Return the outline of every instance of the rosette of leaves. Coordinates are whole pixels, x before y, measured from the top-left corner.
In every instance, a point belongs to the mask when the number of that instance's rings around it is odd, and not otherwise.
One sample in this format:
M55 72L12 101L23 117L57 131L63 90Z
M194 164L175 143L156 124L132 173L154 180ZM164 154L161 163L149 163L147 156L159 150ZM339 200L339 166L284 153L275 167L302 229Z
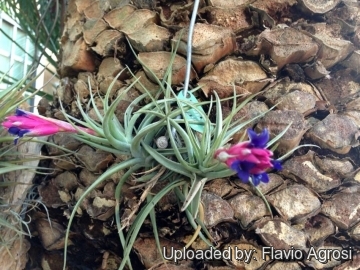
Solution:
M149 216L153 227L153 233L160 251L160 244L158 235L154 208L161 198L171 191L175 192L181 206L181 211L185 211L189 222L200 237L210 246L209 234L202 221L202 206L200 200L203 185L212 179L234 175L236 172L214 159L214 154L217 149L226 145L231 141L233 135L257 118L263 116L263 114L247 121L232 121L233 116L254 96L249 97L238 105L235 93L232 99L233 105L231 113L223 119L221 100L214 92L214 100L194 103L188 100L180 99L171 86L172 65L170 64L162 81L157 81L159 89L156 94L150 93L136 78L123 93L130 90L137 82L143 87L144 93L132 101L125 111L122 125L114 113L123 96L119 95L110 105L110 95L111 89L120 73L110 86L105 96L101 98L103 110L97 108L94 96L92 93L87 108L93 108L99 121L93 120L82 107L80 98L77 99L77 104L82 116L82 121L63 112L67 120L94 130L98 135L91 135L79 130L75 137L79 140L95 148L110 152L117 156L126 156L125 160L113 166L106 171L82 194L71 213L66 234L66 241L68 241L70 227L77 210L86 196L102 182L118 171L125 171L117 185L115 193L116 202L115 217L120 240L124 250L123 259L119 269L123 269L126 263L131 268L129 257L132 246L145 219ZM138 212L134 221L130 224L129 219L120 220L120 204L121 190L124 184L132 174L142 172L142 176L137 179L140 187L146 187L138 205L138 210L141 203L146 200L145 204ZM187 117L187 110L195 110L203 121L195 122ZM149 192L154 185L161 182L165 182L166 186L154 195ZM157 147L156 140L160 137L166 138L169 144L167 148ZM190 124L198 124L203 125L203 132L196 132ZM216 112L214 122L210 118L210 112L214 106ZM269 142L268 147L281 137L282 133ZM173 50L171 64L175 57L175 50ZM203 109L206 105L208 109L207 114ZM64 270L66 266L66 254L64 260ZM199 88L190 91L195 94ZM134 107L142 107L135 112ZM65 243L65 255L67 248L67 243ZM125 236L124 228L128 229Z

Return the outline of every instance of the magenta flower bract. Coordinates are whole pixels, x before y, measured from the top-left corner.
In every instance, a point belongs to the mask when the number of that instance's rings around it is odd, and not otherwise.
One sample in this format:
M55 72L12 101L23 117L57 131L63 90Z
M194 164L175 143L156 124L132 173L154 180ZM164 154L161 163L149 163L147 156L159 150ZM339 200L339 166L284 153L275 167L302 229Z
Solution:
M59 132L63 132L78 133L77 129L69 123L60 120L49 118L34 114L30 112L24 111L20 109L16 109L16 114L8 117L7 116L5 120L2 124L3 127L7 128L9 133L17 136L15 139L15 145L17 142L18 138L25 136L44 136L51 135L55 134ZM96 135L96 132L89 128L77 127L79 129L87 133L92 135Z
M215 158L225 163L228 167L237 172L238 176L244 183L248 183L250 178L255 186L262 182L268 183L269 179L266 170L273 168L281 171L281 165L279 161L272 159L273 152L265 148L269 138L269 134L266 128L260 134L256 134L251 128L247 130L250 141L239 143L232 146L227 149L222 148L217 150L215 153Z

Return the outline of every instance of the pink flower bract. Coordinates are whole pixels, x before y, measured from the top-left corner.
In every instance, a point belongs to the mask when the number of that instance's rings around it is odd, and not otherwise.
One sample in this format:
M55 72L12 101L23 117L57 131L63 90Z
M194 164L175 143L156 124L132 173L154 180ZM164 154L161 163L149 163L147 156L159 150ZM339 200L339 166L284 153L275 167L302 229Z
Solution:
M16 108L16 114L8 117L5 120L2 124L3 127L7 128L9 133L16 135L15 142L16 143L18 138L25 136L44 136L51 135L55 134L59 132L63 132L78 133L78 129L92 135L96 135L96 132L89 128L77 127L77 129L69 123L59 120L45 117L28 112Z

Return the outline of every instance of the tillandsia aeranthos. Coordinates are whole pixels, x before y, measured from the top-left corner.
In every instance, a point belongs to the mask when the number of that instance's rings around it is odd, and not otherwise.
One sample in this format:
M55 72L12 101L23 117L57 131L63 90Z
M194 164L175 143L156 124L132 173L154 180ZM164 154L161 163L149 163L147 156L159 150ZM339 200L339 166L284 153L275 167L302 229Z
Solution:
M87 128L81 128L69 123L41 117L18 110L17 115L9 118L2 124L18 137L47 135L58 132L71 132L79 140L95 148L110 152L117 156L125 155L128 159L115 164L99 176L84 192L77 201L71 214L66 232L64 264L65 270L67 245L71 224L83 200L101 183L117 172L124 171L123 176L119 179L115 193L115 215L120 241L124 250L123 259L119 269L124 268L126 263L131 269L130 254L132 246L145 219L150 216L159 250L161 250L157 230L154 207L158 201L170 191L174 191L178 199L181 210L185 212L191 225L208 245L211 237L201 218L201 198L202 188L206 182L216 178L228 177L237 173L242 181L252 183L255 187L260 182L269 181L265 170L273 168L280 169L279 163L271 159L273 153L265 148L270 137L266 130L259 135L251 130L247 130L251 141L237 144L227 149L223 148L231 141L233 136L248 124L264 114L243 122L233 121L233 116L241 110L254 96L250 96L241 103L237 103L238 96L234 93L232 111L227 117L223 117L221 100L214 91L214 100L199 102L195 97L198 87L188 92L190 99L183 92L181 97L173 91L171 80L172 65L175 55L176 47L163 81L158 80L159 92L153 95L136 79L111 104L109 94L118 77L117 76L104 97L99 96L103 110L98 109L92 91L87 108L93 107L99 121L90 118L79 98L77 104L83 120L72 117L64 112L64 118ZM130 224L130 218L121 220L120 205L121 189L132 173L140 172L144 173L136 181L149 193L145 194L146 203L137 214L135 220ZM124 94L137 83L144 89L143 94L133 100L126 110L122 124L114 113ZM154 141L165 134L169 142L168 148L158 148ZM165 187L155 194L148 192L157 182L163 182ZM216 108L215 121L210 120L211 105ZM38 129L40 125L49 127L41 133ZM203 110L202 105L209 105L209 113ZM136 113L133 109L140 104L144 104ZM126 236L123 231L125 227L129 228Z
M195 88L187 92L189 75L182 91L177 95L172 88L172 68L177 48L173 48L171 59L162 81L137 58L140 64L157 79L159 89L157 94L150 93L133 74L135 79L112 103L110 96L111 91L121 72L107 89L105 97L99 96L101 110L91 90L89 103L85 107L78 96L76 103L82 117L82 121L69 115L63 109L65 118L84 127L79 127L59 120L49 119L18 110L16 116L10 116L2 125L19 137L48 135L60 132L71 132L78 140L95 148L110 152L117 156L127 156L125 160L115 164L104 172L85 190L77 201L70 215L65 237L64 258L64 270L66 266L66 259L68 239L72 222L83 200L100 184L119 171L124 172L117 184L115 192L115 217L120 241L123 248L123 258L119 269L123 269L126 264L132 269L129 255L142 225L149 215L151 221L155 238L161 255L161 250L155 215L154 207L161 198L172 190L177 196L181 210L185 212L190 224L206 244L211 237L201 217L201 195L203 185L208 181L237 174L243 182L249 182L255 186L260 182L268 182L266 170L272 168L281 169L280 164L271 158L273 154L267 149L269 136L266 130L258 135L253 130L248 130L250 141L224 148L232 139L234 135L254 120L263 116L263 114L244 122L233 121L233 117L255 96L249 97L239 104L234 90L232 111L227 117L223 117L221 100L214 91L214 100L199 102L195 96L200 87ZM140 202L142 206L131 224L130 218L121 220L121 189L130 176L138 172L144 173L136 179L137 183L144 188L145 200ZM139 84L144 93L133 100L124 113L124 120L120 122L115 113L118 105L122 98L135 84ZM165 148L156 147L155 140L163 135L169 140L169 146ZM156 182L162 182L164 187L155 194L149 192ZM188 46L187 71L191 66L191 43L189 38ZM98 119L92 119L84 108L93 108ZM211 121L209 117L212 105L216 109L215 121ZM191 26L194 25L197 12L194 10ZM210 107L207 113L203 110L203 104ZM141 104L145 104L136 113L134 109ZM124 233L124 228L128 228L127 234ZM41 125L47 128L40 130ZM90 84L89 89L93 88Z

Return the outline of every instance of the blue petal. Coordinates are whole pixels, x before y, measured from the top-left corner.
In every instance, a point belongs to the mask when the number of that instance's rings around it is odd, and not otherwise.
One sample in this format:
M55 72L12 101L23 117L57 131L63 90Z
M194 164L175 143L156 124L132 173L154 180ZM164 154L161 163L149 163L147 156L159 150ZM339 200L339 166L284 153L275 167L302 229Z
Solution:
M240 161L239 160L235 160L230 166L230 170L231 169L235 171L239 171L238 170L240 167Z
M264 172L263 174L262 172L262 176L261 181L264 183L268 183L269 182L269 178L268 174Z
M257 165L256 164L252 162L246 161L241 161L240 163L240 167L241 169L246 171L248 172L253 168Z
M23 129L25 130L20 130L18 134L19 137L23 137L26 133L30 132L30 130Z
M250 176L249 172L241 170L240 168L237 172L237 174L239 178L243 183L247 184L249 181Z
M9 133L14 135L18 135L20 131L20 129L16 127L10 127L8 130Z
M20 137L22 137L27 133L31 131L27 129L21 129L17 127L12 126L12 127L9 128L8 131L10 134L16 135Z
M24 116L25 115L26 117L27 113L27 112L18 108L16 110L16 116Z
M261 175L253 175L252 177L252 181L253 185L257 186L260 182L261 180Z
M280 161L276 160L272 160L271 162L274 168L274 169L278 170L282 170L282 167Z
M17 136L14 140L14 144L16 145L18 141L19 138L24 136L24 135L30 131L30 130L25 129L21 129L17 127L10 127L8 130L9 133Z
M253 130L249 128L248 130L247 130L251 145L254 147L259 148L265 148L267 143L269 140L269 134L267 129L266 128L259 134L258 134Z
M249 181L250 175L249 170L256 165L250 162L242 162L238 160L237 160L233 162L230 167L232 170L236 171L238 176L243 183L248 183Z
M261 182L267 183L269 182L269 178L267 173L260 173L262 174L257 174L253 175L252 180L253 180L253 184L256 186Z

